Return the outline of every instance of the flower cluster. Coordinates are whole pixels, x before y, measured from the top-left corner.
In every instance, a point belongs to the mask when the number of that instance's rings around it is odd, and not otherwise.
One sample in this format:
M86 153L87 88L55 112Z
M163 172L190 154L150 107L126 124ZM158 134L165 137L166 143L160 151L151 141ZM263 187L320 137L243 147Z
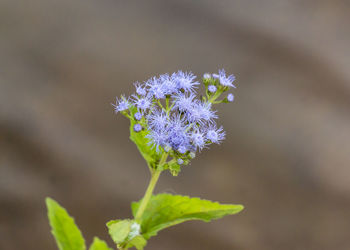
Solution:
M199 97L197 91L200 84L192 73L179 71L172 74L164 74L157 77L153 77L142 83L135 83L136 92L129 98L122 96L113 104L116 113L120 112L136 122L133 128L135 132L147 131L146 138L148 138L150 146L155 147L158 152L162 150L172 155L179 165L187 164L189 160L195 157L195 153L213 143L219 144L225 137L225 133L222 127L217 126L216 121L218 117L215 110L212 109L213 104L233 102L234 98L233 94L229 93L224 99L218 100L222 94L234 86L235 76L226 74L224 70L219 70L219 74L204 74L203 79L203 84L205 87L205 94ZM131 108L137 109L137 112L130 112Z

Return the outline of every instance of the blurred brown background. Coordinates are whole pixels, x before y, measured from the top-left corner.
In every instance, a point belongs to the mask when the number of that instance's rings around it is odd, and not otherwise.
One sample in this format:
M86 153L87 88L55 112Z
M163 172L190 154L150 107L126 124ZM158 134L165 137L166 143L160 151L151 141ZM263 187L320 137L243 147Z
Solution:
M155 191L192 195L227 203L240 203L246 206L245 212L207 224L200 222L189 222L161 232L159 236L150 240L147 249L160 250L197 249L282 250L350 250L350 42L350 1L341 0L251 1L177 1L57 0L0 0L0 250L57 250L49 229L44 201L46 195L55 198L74 216L89 244L95 234L111 243L104 223L111 219L131 217L129 203L142 197L148 182L148 170L136 148L128 139L128 121L121 116L115 116L110 103L121 93L131 94L133 81L144 80L154 75L179 70L190 70L199 75L222 68L238 76L235 104L218 107L221 120L228 134L224 144L205 151L176 178L164 173Z

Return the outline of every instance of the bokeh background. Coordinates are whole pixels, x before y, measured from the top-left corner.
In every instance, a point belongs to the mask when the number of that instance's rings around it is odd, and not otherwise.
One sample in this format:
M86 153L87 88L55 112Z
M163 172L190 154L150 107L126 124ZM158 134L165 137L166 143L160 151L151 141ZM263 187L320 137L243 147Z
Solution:
M155 191L191 195L227 203L240 203L246 206L245 212L207 224L200 222L188 222L161 232L149 241L147 249L160 250L196 249L271 250L350 250L350 0L312 0L278 1L274 0L194 1L176 0L172 1L64 0L0 0L0 250L57 250L48 225L44 200L46 196L54 197L74 216L88 242L96 235L111 243L104 223L111 219L131 217L129 203L142 197L149 179L148 170L136 148L128 139L128 121L121 116L115 115L110 104L120 93L132 94L132 82L145 80L153 75L180 70L190 70L199 75L224 68L238 77L235 104L219 106L221 121L227 131L227 140L221 145L205 151L175 178L166 172L162 177Z

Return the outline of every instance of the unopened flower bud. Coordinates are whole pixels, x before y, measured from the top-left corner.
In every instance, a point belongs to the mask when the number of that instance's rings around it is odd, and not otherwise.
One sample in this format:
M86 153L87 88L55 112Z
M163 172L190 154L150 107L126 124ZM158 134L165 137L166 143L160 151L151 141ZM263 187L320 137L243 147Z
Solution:
M177 162L180 166L181 165L185 162L181 159L178 159Z
M134 131L136 132L140 132L142 130L142 126L139 124L135 124L134 127Z
M204 79L210 79L211 78L211 74L207 73L206 72L203 76Z
M233 102L234 100L234 95L231 93L229 93L227 97L227 99L229 102Z
M209 85L208 87L208 91L211 93L215 93L217 91L217 87L214 85Z
M142 114L140 112L136 112L138 113L135 113L134 118L138 121L142 119Z
M190 158L193 159L196 157L196 156L195 152L190 152L189 155Z

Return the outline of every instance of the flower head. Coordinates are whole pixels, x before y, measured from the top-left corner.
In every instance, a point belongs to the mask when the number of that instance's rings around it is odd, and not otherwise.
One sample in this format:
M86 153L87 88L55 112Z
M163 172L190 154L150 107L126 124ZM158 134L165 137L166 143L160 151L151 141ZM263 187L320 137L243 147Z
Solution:
M148 89L148 97L150 98L161 99L165 98L166 93L165 92L163 88L161 83L158 78L154 77L150 79L146 82L146 86L150 89Z
M211 108L211 103L207 102L203 102L197 101L199 102L194 103L190 109L188 110L187 115L188 120L194 123L204 124L206 122L212 122L214 118L215 120L217 117L217 116L213 110Z
M183 90L185 91L183 92L193 92L196 87L196 85L199 85L200 83L196 81L194 81L196 77L195 75L194 75L190 72L185 72L179 71L177 72L172 74L172 78L173 80L176 84L178 89Z
M188 95L180 93L175 96L174 97L174 104L173 109L177 109L181 112L185 112L191 110L196 103L197 101L194 94L190 94Z
M137 82L135 83L134 84L134 85L136 89L136 93L141 96L146 96L147 92L146 87L145 85L138 82Z
M189 160L195 158L197 150L201 150L212 143L219 144L225 137L225 132L222 127L217 128L216 121L218 116L213 108L213 104L225 102L232 102L234 98L233 94L229 94L222 101L218 100L219 96L228 89L221 87L235 87L232 83L235 79L233 75L226 76L225 70L219 70L219 74L206 74L202 77L207 80L204 83L207 88L206 97L198 96L196 92L197 86L199 82L195 81L196 77L190 72L179 71L172 74L164 74L157 77L153 77L141 84L135 82L136 93L130 99L123 96L113 104L116 112L120 112L130 118L142 122L134 125L133 129L136 133L145 130L145 136L148 140L148 145L155 148L158 153L162 149L175 159L181 166L184 162L187 164ZM123 112L128 110L130 114Z
M139 97L135 95L133 96L134 100L134 103L137 108L141 110L145 110L149 109L152 103L150 99L147 97Z
M233 75L228 75L227 77L224 69L220 69L222 70L219 70L219 74L213 74L213 77L219 80L219 83L223 86L227 87L231 87L236 88L233 84L233 81L235 81L235 76Z
M204 148L205 144L205 135L198 130L194 131L191 135L191 139L193 143L194 146L200 150Z
M221 126L218 130L215 125L212 125L207 129L206 134L206 138L212 142L213 143L219 144L221 141L225 139L225 132L224 132L222 127Z
M164 94L166 95L170 95L177 92L178 90L177 83L173 80L172 76L171 78L168 74L164 74L159 77L159 81Z
M116 98L116 100L115 104L112 104L113 108L114 106L115 112L116 113L121 112L126 110L129 109L130 104L128 99L127 99L123 96L122 95L120 99Z
M156 131L163 130L167 127L168 123L168 118L166 114L166 112L157 110L155 110L147 116L147 119L149 128Z

